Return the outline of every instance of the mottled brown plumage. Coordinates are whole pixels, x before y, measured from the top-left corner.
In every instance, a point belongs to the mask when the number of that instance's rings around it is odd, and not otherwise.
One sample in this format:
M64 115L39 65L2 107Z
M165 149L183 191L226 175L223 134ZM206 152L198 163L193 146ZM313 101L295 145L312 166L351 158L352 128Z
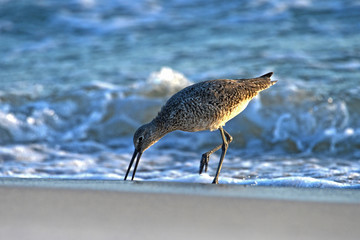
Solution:
M219 129L223 140L223 144L206 153L204 153L200 164L200 174L205 166L206 172L210 154L211 154L222 147L222 155L220 159L218 170L213 183L217 183L219 174L224 156L226 152L228 143L232 142L232 137L222 128L224 124L244 110L251 99L256 96L259 92L268 88L276 83L276 81L271 81L272 71L258 78L244 79L221 79L202 82L189 86L178 92L169 99L155 118L151 122L140 127L134 134L134 142L135 150L131 160L124 181L126 179L136 155L138 155L132 178L133 179L142 153L148 148L168 133L177 130L192 132L207 130L213 131Z

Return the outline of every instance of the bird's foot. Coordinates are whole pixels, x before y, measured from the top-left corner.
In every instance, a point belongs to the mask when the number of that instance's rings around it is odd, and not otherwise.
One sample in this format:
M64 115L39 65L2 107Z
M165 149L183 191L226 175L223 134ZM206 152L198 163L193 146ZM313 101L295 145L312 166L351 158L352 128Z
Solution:
M218 184L218 180L219 179L215 178L212 183L213 184Z
M200 163L199 173L200 175L203 171L204 169L204 172L207 172L208 167L209 159L210 154L208 153L204 153L202 156ZM205 170L204 168L205 166Z

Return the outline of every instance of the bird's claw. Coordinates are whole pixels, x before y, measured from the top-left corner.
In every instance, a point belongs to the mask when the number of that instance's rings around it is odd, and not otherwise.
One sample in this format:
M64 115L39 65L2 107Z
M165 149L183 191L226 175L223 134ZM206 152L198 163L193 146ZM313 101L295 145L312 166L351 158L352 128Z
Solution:
M204 172L207 172L209 160L209 154L205 153L202 156L200 163L199 173L200 175L203 171L204 170ZM204 168L204 166L205 167L205 171Z

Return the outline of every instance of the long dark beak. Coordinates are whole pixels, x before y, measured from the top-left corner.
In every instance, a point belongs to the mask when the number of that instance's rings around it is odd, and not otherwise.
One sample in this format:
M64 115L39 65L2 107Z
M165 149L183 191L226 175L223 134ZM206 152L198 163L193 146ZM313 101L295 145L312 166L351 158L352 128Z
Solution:
M143 152L138 151L135 149L132 157L127 170L126 174L124 178L124 180L126 180L131 168L134 161L136 157L137 155L137 157L131 180L133 180L134 179L138 164L140 160L142 153Z

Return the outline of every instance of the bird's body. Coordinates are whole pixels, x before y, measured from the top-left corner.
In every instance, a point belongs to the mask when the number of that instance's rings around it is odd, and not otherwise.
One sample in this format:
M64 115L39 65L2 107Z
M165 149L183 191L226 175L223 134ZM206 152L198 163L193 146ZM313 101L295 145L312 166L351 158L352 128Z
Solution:
M185 88L171 97L162 108L153 122L163 128L171 131L178 130L193 132L207 130L216 130L221 126L244 110L251 99L261 91L269 87L269 81L263 78L255 78L257 79L234 80L223 79L207 81L198 83Z
M177 130L192 132L207 130L213 131L219 129L222 134L223 142L227 144L233 139L225 130L225 134L222 128L226 122L236 116L244 110L252 98L256 96L259 92L268 88L277 82L270 79L272 72L257 78L245 79L220 79L201 82L187 87L175 94L169 99L155 118L149 123L144 125L137 130L134 136L135 151L139 153L138 159L145 150L165 135L170 132ZM206 169L209 155L221 147L221 145L207 153L207 162L202 164ZM135 157L135 152L132 160L130 163L125 179L127 176ZM137 160L133 175L134 176L139 159ZM219 164L218 173L220 170L222 164ZM217 176L213 181L217 184ZM200 165L200 173L203 169Z

